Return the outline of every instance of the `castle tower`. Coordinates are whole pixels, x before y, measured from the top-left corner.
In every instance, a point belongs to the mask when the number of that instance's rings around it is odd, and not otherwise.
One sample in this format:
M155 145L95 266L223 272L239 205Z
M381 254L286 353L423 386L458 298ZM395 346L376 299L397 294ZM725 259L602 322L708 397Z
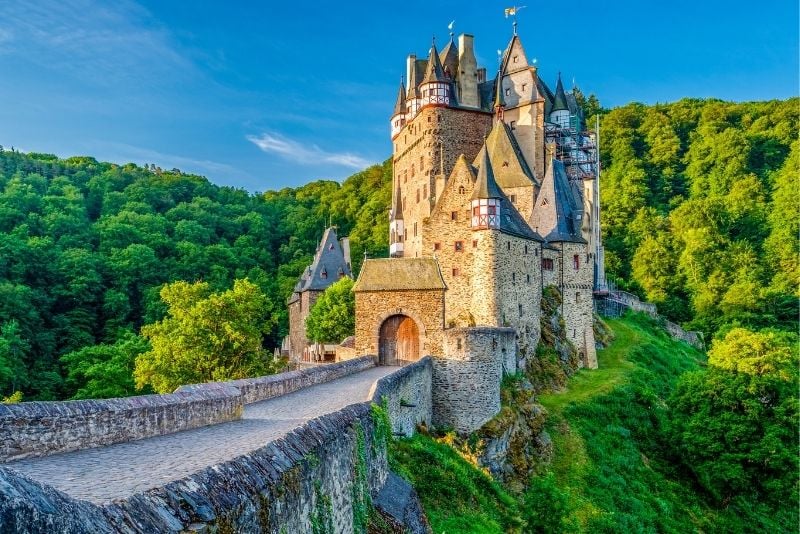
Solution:
M405 232L402 205L402 198L400 188L398 184L393 198L392 209L390 215L390 257L403 257L403 244Z
M478 173L474 191L471 200L471 228L475 230L500 228L500 204L503 196L495 180L489 157L488 151L485 147L482 151L482 159Z
M572 188L562 162L551 157L529 225L542 235L551 247L557 251L556 265L558 269L551 278L562 294L561 314L564 319L567 337L577 349L586 367L597 368L592 321L592 310L594 266L588 253L587 242L581 235L582 207L576 201L576 193Z
M523 155L536 177L541 177L544 172L544 100L539 93L537 68L529 62L520 38L515 34L512 38L502 57L500 73L498 77L498 89L503 100L502 114L496 116L495 121L501 120L508 125L522 150Z
M296 361L306 359L307 353L306 349L311 345L306 335L305 323L311 308L324 290L339 279L352 276L351 269L350 248L348 238L338 238L334 227L329 227L325 231L316 251L313 262L306 268L295 286L294 290L287 302L289 318L289 334L283 344L288 348L290 358ZM324 340L337 343L342 340Z
M406 111L406 91L403 82L401 81L397 98L391 120L391 134L393 138L401 130L405 123Z
M561 77L561 73L559 72L553 104L549 118L551 122L563 128L568 128L570 125L570 111L568 106L567 99L564 89Z
M393 255L397 257L423 257L431 253L422 249L422 223L429 216L441 194L459 156L464 154L471 162L479 152L485 134L491 127L491 112L479 100L478 81L481 75L474 66L474 55L471 36L463 36L458 39L462 46L458 51L451 41L440 56L434 44L430 49L427 60L419 60L412 53L407 60L408 85L405 97L405 115L397 130L395 126L398 115L393 116L392 129L395 208L392 222L399 215L404 221L401 235L395 223L396 238ZM476 107L462 105L457 97L455 88L459 83L461 95L466 95L469 102L479 101ZM472 82L466 79L469 72L473 73ZM396 246L402 238L402 247Z

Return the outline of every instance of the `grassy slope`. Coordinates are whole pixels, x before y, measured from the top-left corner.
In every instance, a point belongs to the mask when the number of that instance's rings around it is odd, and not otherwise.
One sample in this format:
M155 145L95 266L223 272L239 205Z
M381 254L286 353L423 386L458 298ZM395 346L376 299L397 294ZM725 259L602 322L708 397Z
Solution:
M685 344L673 340L646 318L638 316L608 321L615 334L614 343L598 353L600 369L591 371L581 370L570 379L565 392L540 395L539 400L549 411L548 427L554 446L553 463L549 466L559 493L567 495L567 509L560 530L568 532L777 532L785 530L760 509L733 509L721 510L711 507L690 476L676 467L680 463L670 456L661 432L666 406L664 402L680 373L703 366L704 355ZM521 524L520 519L536 512L527 509L523 499L518 501L448 446L429 437L418 435L411 439L394 442L391 455L394 469L411 481L418 491L435 533L489 533L536 531ZM550 513L545 505L535 507L543 513ZM552 517L542 523L553 524Z

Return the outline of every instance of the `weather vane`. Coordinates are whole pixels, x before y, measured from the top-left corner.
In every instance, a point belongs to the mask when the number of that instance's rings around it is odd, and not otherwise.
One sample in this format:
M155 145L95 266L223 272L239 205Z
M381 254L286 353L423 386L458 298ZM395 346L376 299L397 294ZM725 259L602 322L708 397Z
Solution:
M513 33L516 37L517 33L517 15L518 11L528 6L514 6L509 8L505 8L504 12L505 14L505 18L508 18L509 16L514 17L513 26Z
M453 32L455 20L452 20L447 26L450 33L451 41L453 37L454 36L454 32Z

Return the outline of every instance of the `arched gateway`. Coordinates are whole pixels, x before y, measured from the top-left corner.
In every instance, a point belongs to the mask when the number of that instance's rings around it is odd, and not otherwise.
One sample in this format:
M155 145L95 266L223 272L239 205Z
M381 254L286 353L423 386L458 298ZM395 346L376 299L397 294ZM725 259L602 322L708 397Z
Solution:
M378 365L402 365L419 359L420 340L419 329L415 321L409 316L399 314L388 317L381 325L379 335Z

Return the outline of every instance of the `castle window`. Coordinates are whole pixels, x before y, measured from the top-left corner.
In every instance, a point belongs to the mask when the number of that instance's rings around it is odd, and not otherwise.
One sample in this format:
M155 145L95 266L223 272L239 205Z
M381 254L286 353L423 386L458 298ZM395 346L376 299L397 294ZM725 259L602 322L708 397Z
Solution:
M520 317L524 316L523 315L523 305L521 304L518 305L519 313Z
M522 84L521 88L521 92L525 92L527 87L527 84Z
M512 203L515 203L516 201L516 195L510 195L510 197L509 198Z
M515 130L515 121L510 121L509 125L511 130Z
M459 276L460 275L460 271L459 268L452 268L452 276L455 277Z
M544 198L541 203L541 206L547 206L549 203L547 199L548 198Z
M413 226L413 234L415 238L417 235L417 223L415 222Z
M463 241L456 241L454 244L454 250L457 252L463 251Z
M524 253L527 254L528 254L528 245L525 245L524 248Z
M542 268L545 270L552 271L554 268L554 263L552 259L548 258L543 258L542 261Z
M434 244L434 251L439 251L441 248L441 243L437 243L439 242L435 243Z
M323 269L320 274L321 278L323 279L327 279L328 274L326 273L328 272L324 269Z
M330 249L328 250L334 250L334 245L331 243L328 248Z
M505 88L505 95L508 96L510 95L511 91L508 87L506 90Z
M507 161L503 161L502 166L503 167L507 167L509 166L509 162Z
M580 266L580 259L579 255L574 255L573 258L573 265L575 270L578 270Z
M477 248L478 242L477 240L473 240L472 243L473 248Z
M451 220L456 221L457 219L457 211L452 211L451 214Z
M512 273L512 282L515 282L516 280L516 274L514 273Z
M526 281L529 285L530 283L530 274L527 274L526 277Z
M429 114L428 118L428 122L431 122L432 118Z
M463 194L465 193L465 189L464 186L459 186L458 192L460 193L458 194Z
M534 253L536 254L534 255L538 257L539 249L537 249L539 248L535 249Z
M407 229L404 229L404 240L407 240Z
M510 241L507 241L507 250L511 251L511 246Z
M579 292L576 292L575 297L575 302L577 303L579 302L580 294Z
M411 177L414 177L415 175L415 167L412 163L411 170Z
M418 188L416 191L416 202L419 203L420 201L420 192Z
M518 56L516 55L514 56L513 57L513 63L517 63L518 61Z
M457 349L461 349L462 347L462 340L461 338L457 338Z
M419 161L420 167L422 170L424 160L423 157L424 156L420 156Z

